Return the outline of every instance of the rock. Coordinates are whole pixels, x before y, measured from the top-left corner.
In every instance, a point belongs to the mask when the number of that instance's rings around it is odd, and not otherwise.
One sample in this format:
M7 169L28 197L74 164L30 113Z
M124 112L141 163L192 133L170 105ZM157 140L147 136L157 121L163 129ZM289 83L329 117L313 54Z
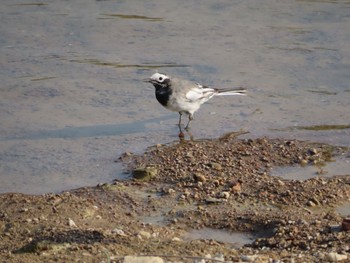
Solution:
M68 218L68 225L71 227L77 228L77 225L76 224L72 219Z
M175 237L174 238L173 237L171 241L176 242L180 242L183 240L179 239L181 238Z
M315 148L311 148L313 149L309 149L309 153L312 155L316 155L318 152L319 151Z
M311 207L315 207L316 205L313 201L309 200L307 203L307 206Z
M319 205L321 204L319 200L315 197L313 197L309 200L312 201L314 204Z
M301 166L304 166L308 164L308 161L304 159L303 158L300 162Z
M344 260L345 260L349 257L347 255L339 254L335 252L331 252L326 255L326 259L330 261L331 262L336 262Z
M282 180L278 179L277 182L280 186L284 186L285 184Z
M213 259L216 261L220 261L224 262L225 260L224 255L222 254L216 254Z
M149 180L154 177L157 176L158 172L157 168L150 166L146 166L148 167L142 168L143 167L137 168L132 172L132 174L135 179L142 180L146 181Z
M342 230L345 231L350 231L350 217L346 217L348 218L344 218L342 224Z
M241 182L237 181L233 183L231 187L231 192L236 193L240 193L242 189L242 187Z
M164 261L163 259L159 257L145 256L125 256L123 262L126 263L163 263Z
M146 231L141 230L138 234L139 235L137 235L139 239L150 239L152 235L150 235L152 234Z
M209 166L213 169L216 170L222 170L222 165L220 164L215 162L211 162L210 164L209 162Z
M120 236L127 236L123 230L116 228L111 231L113 234L116 234Z
M241 258L242 261L245 262L253 262L257 261L258 257L258 255L242 255Z
M219 197L223 199L228 199L230 197L230 193L226 191L221 192L219 193Z
M206 178L203 174L199 173L195 173L193 176L194 180L198 182L205 182L206 180Z
M217 198L213 198L209 197L210 198L206 198L205 201L206 203L211 204L221 203L225 200Z

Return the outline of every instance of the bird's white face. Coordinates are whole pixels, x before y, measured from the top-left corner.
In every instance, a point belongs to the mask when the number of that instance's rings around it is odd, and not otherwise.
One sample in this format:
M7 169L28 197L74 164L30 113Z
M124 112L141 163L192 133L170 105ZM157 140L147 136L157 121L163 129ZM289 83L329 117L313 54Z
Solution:
M161 84L166 82L170 79L169 76L166 75L161 73L157 73L153 74L150 78L150 82L155 83Z

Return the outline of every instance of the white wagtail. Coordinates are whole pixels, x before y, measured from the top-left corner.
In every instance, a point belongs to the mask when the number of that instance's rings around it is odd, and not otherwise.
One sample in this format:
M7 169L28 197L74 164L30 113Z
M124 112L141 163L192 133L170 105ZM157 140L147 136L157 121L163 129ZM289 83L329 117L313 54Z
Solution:
M174 111L179 113L179 122L178 124L181 131L181 118L183 113L188 114L189 118L185 129L188 130L189 124L193 119L193 115L200 107L204 103L215 96L232 95L245 95L246 90L241 88L227 89L210 88L206 86L186 80L176 78L172 78L165 74L156 73L143 81L151 83L155 86L155 95L159 103L169 110Z

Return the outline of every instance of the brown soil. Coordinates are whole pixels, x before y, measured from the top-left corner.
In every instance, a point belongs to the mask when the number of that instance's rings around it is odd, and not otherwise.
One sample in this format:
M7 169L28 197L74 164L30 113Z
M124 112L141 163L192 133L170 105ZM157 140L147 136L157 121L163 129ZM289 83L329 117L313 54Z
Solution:
M325 178L319 176L305 181L287 180L270 176L269 172L272 167L291 165L319 165L338 154L350 155L348 149L292 140L270 139L238 140L234 134L229 134L217 140L199 141L186 141L171 145L157 145L140 157L127 152L117 160L124 162L126 169L139 178L64 192L59 194L29 195L10 193L0 195L0 262L119 262L127 255L157 255L168 261L184 261L191 262L211 255L212 260L269 262L273 260L285 262L313 262L350 259L350 235L345 228L346 220L336 212L335 207L350 200L350 175ZM204 228L222 229L228 232L247 232L256 237L253 243L240 247L236 244L220 242L214 239L189 240L185 237L189 230Z

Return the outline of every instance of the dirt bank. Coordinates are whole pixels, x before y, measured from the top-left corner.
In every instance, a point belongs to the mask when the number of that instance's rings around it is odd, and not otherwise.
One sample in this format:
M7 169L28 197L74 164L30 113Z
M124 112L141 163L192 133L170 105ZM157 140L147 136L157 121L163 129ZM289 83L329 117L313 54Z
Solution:
M33 196L14 193L2 194L0 198L0 260L7 262L118 262L128 255L157 255L165 260L190 262L210 256L212 260L270 262L274 259L286 262L310 262L350 259L350 235L347 230L347 220L334 210L339 205L350 200L350 175L336 176L324 178L320 167L320 175L305 181L283 179L269 174L272 167L291 165L319 165L339 154L349 155L348 149L293 140L271 139L266 138L242 140L237 139L234 134L229 134L217 140L187 141L171 145L157 145L139 157L127 152L116 160L123 162L127 171L139 178L126 181L118 181L89 188L83 188L62 193ZM254 239L244 246L231 242L223 242L213 238L193 239L189 233L195 229L220 229L228 233L247 233Z

